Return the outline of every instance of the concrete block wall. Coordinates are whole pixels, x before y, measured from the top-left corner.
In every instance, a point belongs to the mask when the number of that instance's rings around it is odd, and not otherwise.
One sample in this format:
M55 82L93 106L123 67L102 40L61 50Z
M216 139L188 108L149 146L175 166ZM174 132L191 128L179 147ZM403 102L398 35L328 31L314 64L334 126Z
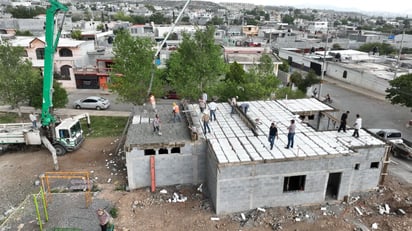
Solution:
M205 165L206 151L204 141L199 141L186 144L181 150L181 153L174 153L164 154L158 154L158 150L156 151L155 160L155 170L156 186L163 186L181 184L196 184L204 182L205 178ZM150 186L151 184L150 161L151 155L144 155L144 150L140 150L135 148L130 152L126 152L126 162L128 177L129 188L133 189Z
M345 196L352 192L369 190L377 186L382 166L382 159L384 152L384 147L378 147L374 148L358 150L361 152L350 155L334 155L317 157L316 159L291 159L287 161L278 162L258 163L251 162L247 164L228 164L216 166L211 166L217 163L208 157L208 171L216 169L216 185L212 183L215 176L209 171L207 177L208 187L217 187L209 189L215 208L216 214L224 214L253 209L259 207L268 207L294 205L314 203L319 203L325 201L326 190L330 173L341 173L341 177L337 199L340 200ZM306 175L305 187L303 191L299 191L283 192L284 177ZM370 168L370 162L380 162L379 168ZM360 168L357 170L353 169L356 163L360 163Z

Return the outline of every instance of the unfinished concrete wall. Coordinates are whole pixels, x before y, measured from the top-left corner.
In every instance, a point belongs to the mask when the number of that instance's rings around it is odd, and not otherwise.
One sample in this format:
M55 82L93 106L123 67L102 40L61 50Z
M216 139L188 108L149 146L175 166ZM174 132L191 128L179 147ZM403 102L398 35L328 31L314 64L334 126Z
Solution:
M205 181L205 168L206 154L204 141L194 142L188 143L180 149L181 153L171 153L169 149L169 154L159 154L159 150L156 150L155 159L155 170L156 186L162 186L180 184L197 184ZM127 167L129 188L133 189L150 186L151 184L150 161L151 155L145 155L143 150L135 148L131 151L126 153L126 163Z
M216 185L216 189L209 189L212 193L212 199L216 197L214 201L215 210L217 214L223 214L242 211L252 209L259 207L269 207L293 205L324 202L328 185L328 180L332 173L340 173L340 184L336 190L336 199L340 200L351 192L368 190L376 187L378 182L382 165L382 159L384 152L384 147L375 147L377 148L363 149L358 151L361 152L350 155L330 155L312 159L291 159L286 161L270 162L251 162L247 164L222 164L218 166L209 166L208 171L207 182L211 182L216 174L217 180ZM284 192L284 182L286 177L301 176L305 176L304 190L293 190ZM379 162L379 166L371 168L371 162ZM212 158L208 158L209 165L216 164ZM208 183L208 186L213 187L213 183ZM359 167L355 169L357 162Z

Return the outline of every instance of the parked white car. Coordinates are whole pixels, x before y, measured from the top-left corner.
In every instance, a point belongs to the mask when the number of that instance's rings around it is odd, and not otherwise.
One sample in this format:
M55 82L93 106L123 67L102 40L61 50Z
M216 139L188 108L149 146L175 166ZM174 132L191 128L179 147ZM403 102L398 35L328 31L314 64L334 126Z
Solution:
M98 96L90 96L85 98L77 100L74 102L73 107L77 109L94 109L99 110L106 109L110 107L110 103L108 99Z

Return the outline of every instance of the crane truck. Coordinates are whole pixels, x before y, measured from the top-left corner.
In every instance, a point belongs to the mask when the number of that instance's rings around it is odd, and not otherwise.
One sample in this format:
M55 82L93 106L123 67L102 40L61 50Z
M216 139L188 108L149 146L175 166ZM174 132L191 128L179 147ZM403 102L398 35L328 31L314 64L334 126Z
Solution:
M50 5L46 12L45 39L46 41L45 48L43 82L42 99L41 120L41 127L38 129L34 128L31 123L0 124L0 144L5 145L44 145L52 152L56 170L58 169L57 160L57 156L63 155L68 152L78 149L85 139L80 121L82 119L87 119L87 124L90 128L90 116L86 113L61 120L57 120L53 113L53 103L52 99L53 93L53 77L54 55L56 51L64 20L64 16L56 35L55 32L55 17L58 12L67 12L69 8L55 0L49 0Z

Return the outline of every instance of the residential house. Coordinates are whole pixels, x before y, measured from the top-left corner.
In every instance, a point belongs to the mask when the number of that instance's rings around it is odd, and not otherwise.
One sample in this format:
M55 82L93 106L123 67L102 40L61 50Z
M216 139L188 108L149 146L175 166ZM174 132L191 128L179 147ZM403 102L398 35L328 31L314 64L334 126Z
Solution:
M263 54L267 54L272 58L274 66L273 72L274 76L278 74L278 68L282 63L280 59L275 55L271 51L269 48L261 47L223 47L224 57L225 61L230 64L235 62L241 65L246 72L260 63L260 59Z
M62 83L63 87L67 89L71 89L80 88L84 85L88 85L88 83L84 83L83 79L77 79L74 74L73 68L86 66L90 65L87 53L87 51L94 50L94 45L93 41L84 41L62 38L59 41L56 52L54 56L54 67L55 79ZM14 46L20 46L24 48L26 52L26 58L32 62L33 67L43 70L44 64L44 59L45 37L17 37L9 42Z

